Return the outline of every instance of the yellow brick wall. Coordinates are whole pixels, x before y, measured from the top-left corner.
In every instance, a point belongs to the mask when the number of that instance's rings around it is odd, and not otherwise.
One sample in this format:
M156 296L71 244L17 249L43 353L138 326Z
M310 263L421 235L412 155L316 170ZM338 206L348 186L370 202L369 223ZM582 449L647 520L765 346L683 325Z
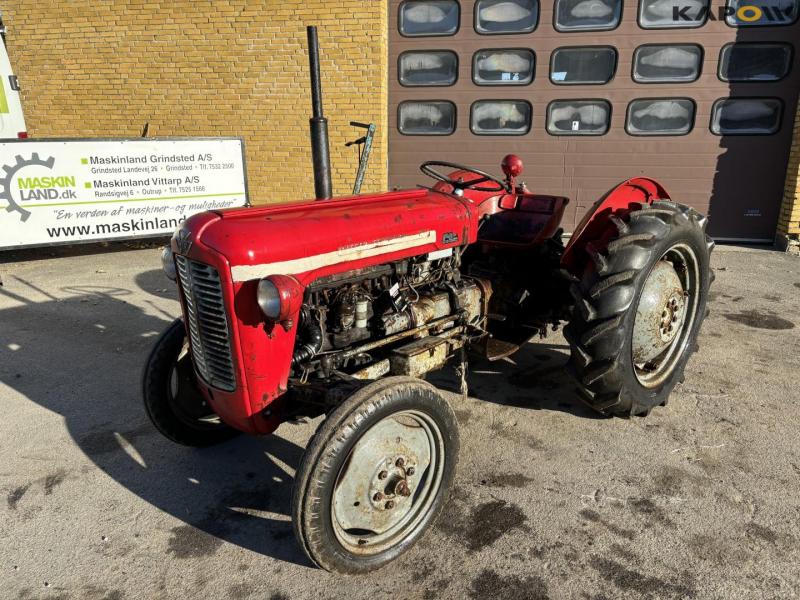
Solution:
M778 235L800 236L800 104L794 121L793 138L787 170L787 176L783 201L779 218Z
M245 138L251 202L259 204L314 197L309 138L310 97L305 25L319 26L324 107L329 123L335 195L349 193L357 165L356 149L343 147L344 142L364 133L349 126L351 119L379 125L363 191L383 191L387 185L387 0L349 0L330 2L323 0L98 0L86 1L9 0L2 5L10 59L21 83L28 130L32 137L137 137L147 121L150 136L215 136L240 135Z

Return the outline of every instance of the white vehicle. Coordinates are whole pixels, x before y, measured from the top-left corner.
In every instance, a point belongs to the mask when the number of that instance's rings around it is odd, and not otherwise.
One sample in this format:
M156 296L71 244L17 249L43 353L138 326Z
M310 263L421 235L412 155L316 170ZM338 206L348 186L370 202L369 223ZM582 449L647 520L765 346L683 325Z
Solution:
M0 20L0 31L3 35L3 42L0 46L0 139L17 138L27 138L27 131L20 96L20 90L16 76L13 72L8 56L4 41L5 35L5 29Z

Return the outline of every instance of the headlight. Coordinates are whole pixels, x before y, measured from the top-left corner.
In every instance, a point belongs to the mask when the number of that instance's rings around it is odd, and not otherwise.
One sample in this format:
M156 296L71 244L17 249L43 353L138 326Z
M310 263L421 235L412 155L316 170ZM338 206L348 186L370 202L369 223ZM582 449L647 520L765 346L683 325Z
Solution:
M163 247L161 254L161 259L162 267L167 277L176 282L177 277L173 253L170 246Z
M277 286L269 279L263 279L258 283L257 294L257 301L262 311L267 318L275 320L281 315L281 295Z

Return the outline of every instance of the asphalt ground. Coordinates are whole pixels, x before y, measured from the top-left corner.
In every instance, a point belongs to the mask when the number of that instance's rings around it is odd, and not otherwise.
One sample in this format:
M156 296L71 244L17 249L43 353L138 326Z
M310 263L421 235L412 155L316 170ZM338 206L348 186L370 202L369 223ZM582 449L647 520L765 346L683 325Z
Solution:
M33 599L228 598L232 599L437 598L792 598L800 596L800 327L800 260L774 251L720 247L712 257L717 276L698 352L668 404L646 418L604 419L583 408L564 369L568 349L559 334L527 347L507 362L469 364L470 399L461 399L452 369L436 375L432 381L448 391L460 423L462 446L456 485L445 514L420 544L386 569L362 578L328 574L310 565L293 539L288 513L294 470L318 421L284 424L272 437L243 437L205 451L179 447L162 438L148 422L140 400L140 369L156 336L179 314L175 288L161 273L156 248L99 253L6 256L0 269L0 514L0 598Z

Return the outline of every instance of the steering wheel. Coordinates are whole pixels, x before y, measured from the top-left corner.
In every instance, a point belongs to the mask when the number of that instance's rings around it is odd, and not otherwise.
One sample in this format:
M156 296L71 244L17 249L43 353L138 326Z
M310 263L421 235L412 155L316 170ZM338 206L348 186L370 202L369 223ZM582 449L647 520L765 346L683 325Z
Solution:
M436 180L449 184L456 190L470 189L483 192L499 192L507 190L507 185L501 180L487 173L474 168L454 163L439 161L428 161L420 164L420 171L424 174ZM466 171L477 176L476 178L465 181L461 178L454 180L434 169L433 167L445 167L457 170ZM497 185L497 187L488 187L475 185L489 181Z

